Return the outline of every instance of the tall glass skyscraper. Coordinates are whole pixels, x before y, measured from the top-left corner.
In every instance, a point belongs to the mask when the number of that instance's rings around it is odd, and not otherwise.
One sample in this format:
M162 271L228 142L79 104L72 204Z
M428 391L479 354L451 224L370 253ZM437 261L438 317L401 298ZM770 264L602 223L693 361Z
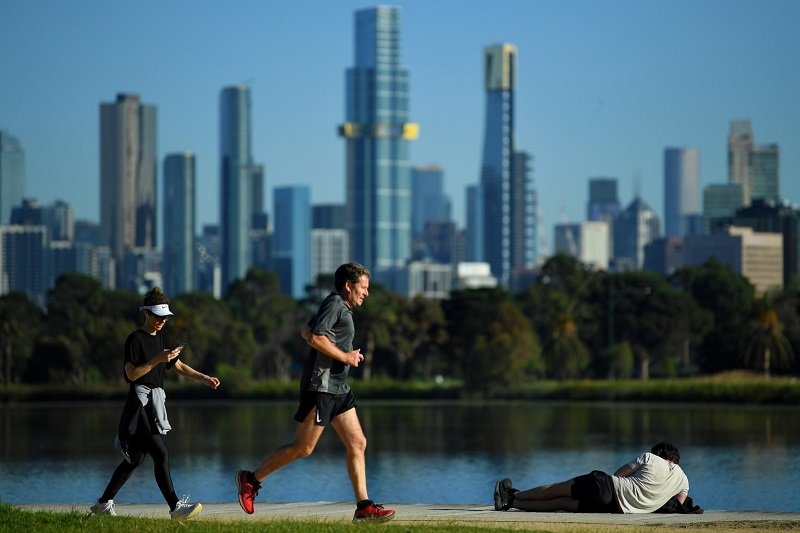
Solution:
M248 87L241 85L223 88L220 98L220 212L222 287L223 294L227 292L229 285L238 278L244 278L252 262L252 243L249 235L252 222L252 181L253 165L251 151L250 91Z
M418 125L409 122L409 71L400 64L400 8L380 6L356 11L355 16L355 65L346 71L346 121L340 128L340 135L345 138L347 168L346 187L352 259L370 268L375 278L391 287L395 287L394 274L405 265L411 254L411 190L409 161L409 142L418 136Z
M0 130L0 225L9 225L12 209L23 201L25 188L25 177L24 152L18 139L4 130Z
M665 232L667 237L685 236L692 233L691 228L692 220L701 214L700 203L699 154L696 148L666 148L664 152L664 204Z
M195 230L196 180L196 162L194 154L190 152L170 154L164 159L163 257L162 266L164 289L168 295L176 295L196 290Z
M142 104L138 95L120 93L114 103L102 103L100 111L100 243L109 247L118 268L117 280L123 286L128 286L130 281L122 270L127 253L135 249L146 252L153 251L157 245L156 204L157 157L156 152L156 106Z
M508 286L513 270L534 267L536 246L535 231L535 197L530 176L530 155L525 152L516 152L514 137L514 120L517 48L513 44L504 43L488 47L484 51L484 84L486 92L486 100L483 153L481 175L481 191L483 202L483 238L484 260L491 265L492 273L504 286Z
M412 229L414 238L419 238L424 235L426 222L442 222L451 220L449 197L444 193L444 169L438 165L413 166L411 173L412 183Z
M305 286L311 282L311 218L310 189L306 186L275 187L273 192L274 210L274 230L272 240L272 256L273 266L280 279L282 291L296 299L302 298L306 295Z

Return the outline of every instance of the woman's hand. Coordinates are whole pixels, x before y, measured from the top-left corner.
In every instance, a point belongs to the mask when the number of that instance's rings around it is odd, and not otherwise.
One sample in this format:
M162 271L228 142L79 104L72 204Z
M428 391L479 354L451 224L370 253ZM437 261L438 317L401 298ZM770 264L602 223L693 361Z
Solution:
M168 363L172 361L177 358L180 354L183 346L179 346L172 349L164 349L160 356L159 362Z
M208 386L213 389L217 389L220 385L220 381L217 377L213 376L203 375L201 378L202 383L206 384Z

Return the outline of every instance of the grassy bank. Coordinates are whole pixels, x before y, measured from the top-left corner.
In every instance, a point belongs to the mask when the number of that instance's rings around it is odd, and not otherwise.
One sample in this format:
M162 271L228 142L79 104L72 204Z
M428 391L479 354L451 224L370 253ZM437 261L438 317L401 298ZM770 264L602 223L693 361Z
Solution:
M552 401L676 402L793 405L800 405L800 381L792 377L766 379L758 376L737 373L712 377L639 380L534 381L513 386L497 387L477 392L455 381L441 383L417 381L400 381L377 379L368 381L354 380L351 385L360 399L410 399L433 400L478 399ZM298 392L297 382L223 380L222 387L216 392L193 383L174 383L167 385L170 399L227 399L296 400ZM0 386L0 402L123 400L127 392L127 386L119 384L68 385L22 385Z
M422 533L495 533L499 531L519 531L565 533L613 532L634 533L700 533L707 532L722 533L730 531L800 531L800 522L791 520L706 522L694 524L603 524L498 522L478 525L455 521L448 523L414 523L395 521L382 524L353 524L347 521L299 520L227 520L201 516L185 522L171 521L167 519L123 516L112 517L88 515L85 511L59 512L37 511L25 511L10 505L0 503L0 532L34 531L38 533L55 532L118 532L143 533L148 532L213 533L233 531L244 533L252 532L267 533L333 533L390 531L395 532Z

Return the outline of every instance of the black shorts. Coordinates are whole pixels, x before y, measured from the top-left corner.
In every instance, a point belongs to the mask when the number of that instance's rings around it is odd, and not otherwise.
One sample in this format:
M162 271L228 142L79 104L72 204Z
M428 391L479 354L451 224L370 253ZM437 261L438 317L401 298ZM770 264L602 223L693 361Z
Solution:
M357 406L354 396L351 390L344 394L334 394L311 391L301 391L299 406L294 418L298 422L303 422L309 413L316 408L316 413L315 424L321 426L327 426L333 418Z
M621 513L614 488L612 477L604 472L595 470L588 474L574 478L571 490L571 497L578 501L578 512L597 513Z

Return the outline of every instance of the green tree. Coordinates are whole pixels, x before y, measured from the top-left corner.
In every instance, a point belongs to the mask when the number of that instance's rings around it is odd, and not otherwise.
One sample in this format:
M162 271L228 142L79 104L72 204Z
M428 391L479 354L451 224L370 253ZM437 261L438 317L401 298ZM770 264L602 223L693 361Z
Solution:
M102 320L104 310L103 289L99 282L93 278L82 274L68 273L59 277L48 295L47 314L47 331L41 340L42 346L35 349L38 355L47 347L58 348L61 364L70 366L60 368L59 375L64 374L72 382L83 384L86 372L91 363L92 346L96 331L102 331L102 326L98 326L98 322ZM62 376L57 379L67 379Z
M609 298L613 299L609 304L609 320L613 320L615 340L629 342L639 363L639 376L643 379L649 379L651 365L670 366L669 360L682 358L685 348L685 344L702 333L707 328L708 318L688 295L672 286L663 277L650 272L630 272L609 277Z
M214 372L223 364L247 371L247 376L252 376L252 367L256 350L256 346L251 329L244 324L233 319L225 302L216 299L209 293L189 293L178 296L171 304L176 317L169 322L171 338L188 344L180 356L195 368L209 373Z
M755 290L748 280L714 258L700 266L685 268L678 271L671 278L672 284L685 291L702 309L707 311L711 317L707 332L699 343L697 362L701 370L707 374L737 368L741 363L740 350L743 345L748 328L755 298Z
M23 294L19 293L10 293L0 297L0 374L2 374L2 382L7 385L19 381L23 374L27 363L32 353L36 338L38 338L42 325L43 314L40 309Z
M448 338L444 313L440 302L417 295L413 300L408 301L400 320L402 328L400 334L403 340L402 349L398 351L398 367L397 376L402 379L414 374L429 380L435 372L443 372L447 364L444 360Z
M448 325L448 333L454 359L455 369L459 368L467 385L478 390L485 390L492 386L509 384L520 380L526 372L540 373L543 369L540 346L530 323L508 293L500 289L482 289L478 290L455 291L443 305Z
M354 349L360 349L364 359L354 374L365 380L371 379L374 371L388 369L387 359L396 357L396 347L394 343L397 338L398 331L397 324L401 315L405 297L390 292L382 285L371 281L368 296L363 305L355 309L353 315L355 327Z
M746 338L743 351L745 363L751 367L763 371L765 377L769 378L773 368L787 368L795 357L790 343L783 330L783 326L778 316L771 297L766 295L757 299L754 305L754 312Z
M251 268L243 280L235 280L225 298L233 317L249 327L252 331L252 337L256 344L255 355L252 368L254 377L261 378L267 377L288 380L290 376L290 370L295 357L300 355L297 348L302 345L299 333L302 321L299 307L293 299L282 294L278 277L275 273Z

